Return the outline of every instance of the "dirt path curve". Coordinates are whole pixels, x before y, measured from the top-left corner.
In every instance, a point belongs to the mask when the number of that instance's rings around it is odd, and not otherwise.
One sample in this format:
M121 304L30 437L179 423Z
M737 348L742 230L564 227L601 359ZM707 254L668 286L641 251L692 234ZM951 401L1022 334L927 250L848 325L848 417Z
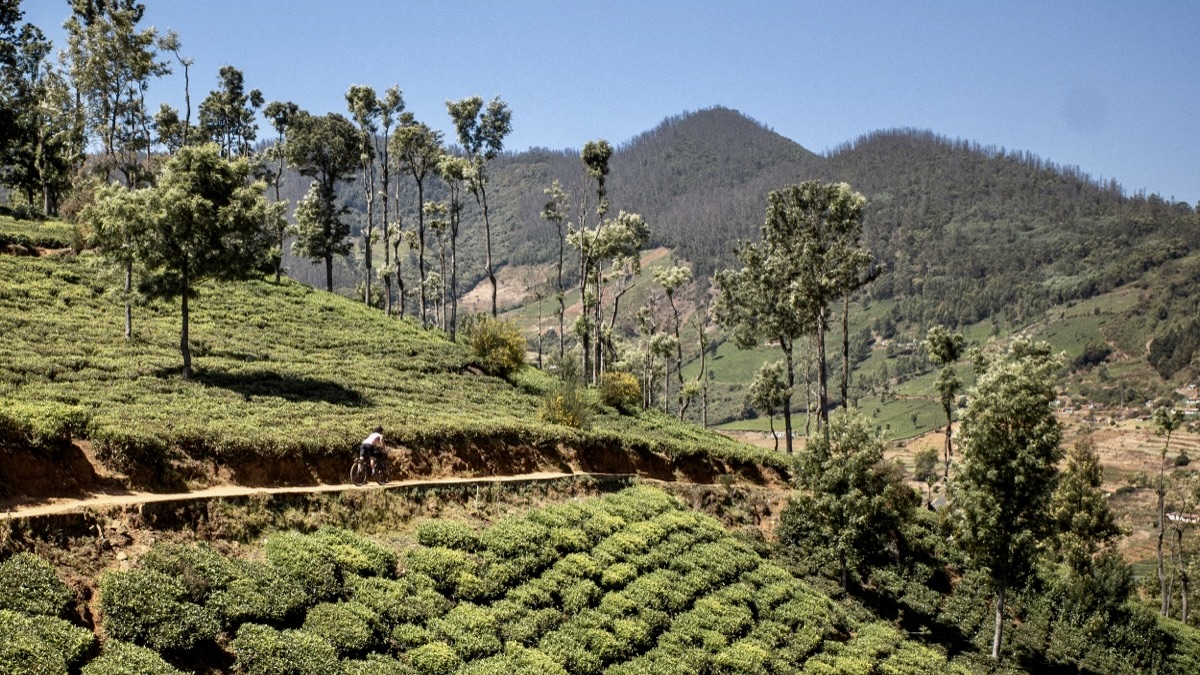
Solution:
M270 494L305 493L316 493L420 487L457 486L477 484L550 482L567 478L589 477L602 478L631 478L635 474L608 474L584 472L567 473L549 472L536 472L516 475L473 477L451 477L432 479L395 480L383 485L369 483L361 487L350 484L323 484L293 487L252 487L233 485L222 485L184 493L131 492L115 494L99 494L81 499L61 499L29 504L13 504L0 507L0 521L34 517L109 507L131 506L148 503L197 500Z

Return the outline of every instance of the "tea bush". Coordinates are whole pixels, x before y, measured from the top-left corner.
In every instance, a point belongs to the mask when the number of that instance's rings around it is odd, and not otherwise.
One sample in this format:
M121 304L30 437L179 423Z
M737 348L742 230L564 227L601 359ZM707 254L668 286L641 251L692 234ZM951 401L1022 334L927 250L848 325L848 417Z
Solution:
M336 554L326 541L294 532L284 532L269 537L264 544L264 553L271 564L305 591L311 604L336 597L342 592L342 571Z
M410 651L407 655L412 666L420 675L453 675L462 664L462 660L451 646L443 642L431 642Z
M433 638L449 644L463 661L469 661L489 656L498 652L502 647L495 615L488 609L468 603L461 603L441 618L430 622L430 633Z
M447 519L432 519L421 523L417 530L418 541L425 547L443 547L472 553L480 547L480 541L478 533L467 525L461 522Z
M161 572L178 580L184 587L188 600L195 603L204 603L213 592L223 590L242 576L237 564L219 553L206 543L192 544L157 544L144 555L140 563L147 569Z
M0 564L0 608L30 615L65 616L75 601L75 593L60 579L50 564L32 553L24 552L17 554Z
M317 531L314 536L317 540L330 548L339 567L344 572L359 576L371 575L385 577L394 576L399 557L396 552L367 538L342 528L324 527Z
M362 660L342 660L341 665L341 675L415 675L416 671L407 664L392 658L378 654L370 654Z
M265 623L281 623L292 617L297 616L309 602L309 595L300 584L270 565L252 561L243 561L239 567L240 576L229 583L227 587L212 593L207 605L229 626L236 626L246 622Z
M525 365L525 353L526 341L516 323L510 320L493 318L484 314L477 314L469 317L463 322L461 330L466 335L471 349L484 371L492 375L503 377L518 370Z
M156 571L141 568L125 571L108 572L101 576L99 583L100 600L99 606L106 635L114 639L133 642L162 652L176 652L188 650L215 637L220 627L217 617L210 609L187 601L187 592L178 579Z
M277 675L284 672L293 675L325 675L338 672L339 664L334 648L324 639L302 630L277 630L268 626L248 623L241 626L229 646L237 658L237 666L248 675Z
M377 615L364 605L357 602L319 603L308 610L302 629L307 632L325 639L331 644L339 656L357 656L367 651L375 643L376 633Z
M96 639L92 632L56 617L40 615L28 616L8 610L0 610L0 672L25 673L67 673L69 669L77 668L95 647Z
M168 663L155 651L137 645L116 640L109 640L105 644L101 655L83 667L80 675L185 675L185 673Z

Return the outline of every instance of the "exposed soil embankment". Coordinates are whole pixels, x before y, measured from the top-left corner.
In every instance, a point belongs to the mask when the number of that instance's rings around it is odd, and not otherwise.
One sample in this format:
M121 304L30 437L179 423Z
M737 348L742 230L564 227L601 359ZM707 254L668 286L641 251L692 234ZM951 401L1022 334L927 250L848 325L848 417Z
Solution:
M158 472L119 473L97 458L86 441L51 449L0 449L0 509L17 512L31 507L63 501L86 501L111 496L152 493L182 496L222 486L254 488L326 488L347 483L352 456L293 457L220 462L190 458L180 453ZM499 477L541 474L595 474L640 477L663 481L706 484L724 482L773 487L785 487L789 477L778 468L749 463L724 461L703 455L674 456L644 448L624 448L595 443L572 446L562 444L522 442L516 439L489 438L438 442L422 447L399 447L390 449L393 481Z

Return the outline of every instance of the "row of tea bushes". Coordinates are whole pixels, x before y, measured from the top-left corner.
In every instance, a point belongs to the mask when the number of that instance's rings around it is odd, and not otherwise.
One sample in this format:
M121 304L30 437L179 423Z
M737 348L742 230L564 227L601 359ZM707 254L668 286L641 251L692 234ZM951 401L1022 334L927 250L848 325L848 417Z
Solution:
M96 659L96 637L62 619L73 600L47 566L31 556L7 564L40 569L20 574L41 580L1 604L9 614L49 611L40 622L60 621L80 640L63 668L116 668L155 656L154 668L184 668L201 654L227 649L239 673L387 673L465 675L536 672L551 675L678 673L926 672L953 669L941 652L906 640L887 624L858 624L827 598L725 531L716 520L687 510L663 491L637 486L602 498L553 505L477 530L452 520L429 520L417 527L416 542L399 551L344 529L324 528L309 534L281 532L268 536L260 548L244 556L228 557L206 544L154 546L133 568L100 576L98 609L105 650ZM67 640L48 633L43 642Z

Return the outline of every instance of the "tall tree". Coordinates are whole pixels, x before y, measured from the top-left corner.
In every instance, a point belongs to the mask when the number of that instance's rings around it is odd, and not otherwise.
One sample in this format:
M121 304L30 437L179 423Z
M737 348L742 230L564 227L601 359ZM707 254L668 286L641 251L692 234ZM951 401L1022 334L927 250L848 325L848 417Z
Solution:
M316 183L305 198L310 203L305 209L308 225L314 225L297 242L297 250L302 256L325 262L327 290L333 292L332 260L335 255L344 255L350 250L344 240L350 229L340 220L346 209L336 204L336 188L339 182L351 179L359 161L359 134L352 123L340 114L332 113L320 117L298 110L291 118L285 152L287 160L300 174L314 179ZM301 218L298 206L297 221Z
M1056 483L1061 432L1053 411L1055 373L1061 365L1061 357L1052 356L1046 343L1033 344L1019 340L1012 345L1006 358L985 362L960 424L963 460L959 464L950 489L956 537L972 566L988 574L994 591L995 623L991 658L999 661L1007 589L1021 583L1030 570L1036 547L1051 528L1049 505Z
M599 283L594 283L595 288L590 296L588 292L588 283L595 281L599 266L597 240L604 219L608 212L607 179L609 172L609 163L613 150L608 142L603 139L586 143L580 154L587 178L595 180L597 197L596 216L597 225L592 231L587 228L587 200L581 198L577 229L568 228L568 242L579 251L579 277L580 299L582 311L575 327L581 341L583 376L596 383L598 375L593 352L593 335L598 340L599 327L592 314L599 315Z
M136 298L135 283L135 269L139 264L145 239L150 228L151 194L149 189L131 190L119 184L110 184L99 187L92 202L81 213L82 220L90 226L93 234L91 244L99 249L103 257L118 267L123 275L123 287L120 295L124 305L124 335L127 340L132 339L133 328L132 317L132 307Z
M288 202L281 198L281 185L286 163L287 132L292 119L299 111L298 105L292 102L273 101L264 108L264 114L277 133L276 142L265 150L265 160L274 166L268 173L269 183L274 193L274 199L267 213L267 229L275 236L275 249L272 253L275 283L280 283L284 243L287 229L286 211Z
M471 164L465 159L444 153L436 166L437 175L447 184L450 197L448 207L450 253L450 284L449 293L451 306L448 324L451 340L457 340L457 300L458 296L457 277L457 241L460 229L462 208L462 190L472 170Z
M482 211L485 230L486 258L486 272L491 285L492 317L497 316L497 284L493 264L490 221L486 190L487 182L486 165L502 152L504 139L511 131L511 111L506 103L498 97L489 102L485 111L482 98L475 96L455 101L448 101L446 105L456 129L459 142L473 166L467 185Z
M391 247L389 243L391 238L390 203L391 173L390 146L391 129L405 108L405 104L400 89L394 85L387 89L379 100L380 110L380 125L382 129L382 137L378 146L380 155L382 212L381 233L384 244L384 261L380 275L384 283L384 309L386 315L391 316L393 296L391 281Z
M557 272L556 281L556 298L558 305L557 314L559 323L558 334L559 347L558 352L559 361L563 358L565 351L565 292L564 279L565 247L564 228L566 220L567 196L558 180L554 180L551 186L544 190L547 200L540 214L541 218L555 225L558 250Z
M954 404L962 385L953 364L961 357L965 348L965 341L962 333L952 333L943 326L938 325L929 329L922 347L931 360L942 367L935 383L947 421L944 445L944 478L948 478L950 464L953 456L952 445L952 429Z
M681 286L692 279L692 269L685 265L662 268L655 272L654 279L663 289L672 312L673 320L673 328L676 345L676 355L675 370L677 375L679 388L679 399L678 415L681 420L686 409L686 401L684 391L682 342L680 334L682 320L679 308L675 301L675 294Z
M1096 554L1116 542L1122 533L1101 487L1103 476L1093 437L1089 434L1079 438L1066 454L1066 462L1050 503L1050 517L1053 522L1055 537L1052 543L1055 553L1077 574L1085 573Z
M72 14L64 25L67 31L70 74L86 112L87 128L99 138L103 154L99 167L108 178L117 170L126 184L132 186L145 182L150 174L141 161L140 153L150 151L150 117L145 104L145 95L151 79L171 72L168 63L158 60L159 38L155 28L137 29L145 10L144 4L131 0L71 0Z
M211 92L199 106L199 126L210 140L218 145L224 157L248 156L257 137L257 124L255 120L257 111L264 103L263 94L256 88L246 93L243 72L227 64L219 69L219 88Z
M400 125L390 143L390 151L395 156L399 170L407 173L416 184L418 199L417 209L418 215L417 239L420 304L419 313L422 324L426 323L427 300L426 295L426 282L427 268L425 252L427 238L425 222L424 196L425 180L435 172L444 154L440 132L435 131L423 123L417 122L411 113L405 113L401 118Z
M804 334L815 333L817 345L819 416L823 427L828 413L828 391L824 341L830 301L852 291L860 282L873 257L859 242L861 234L861 215L865 199L846 185L810 181L770 193L760 243L740 243L735 252L742 264L741 270L723 270L716 275L716 284L720 292L713 309L719 324L732 329L738 348L755 348L765 339L777 343L784 355L789 393L795 386L795 344ZM788 453L792 452L791 398L784 409Z
M1161 602L1160 612L1164 616L1169 616L1171 596L1168 586L1168 579L1164 566L1163 544L1167 526L1165 507L1167 488L1165 473L1171 435L1182 426L1183 414L1171 404L1157 406L1153 413L1153 423L1156 435L1165 436L1159 464L1159 475L1155 491L1157 498L1157 518L1156 553L1157 573L1160 584Z
M380 103L373 88L365 85L352 85L346 95L347 104L352 117L359 126L359 165L366 206L366 222L362 231L364 255L364 302L369 306L371 302L371 285L373 273L372 255L373 249L374 198L376 177L375 168L375 137L381 112Z
M251 169L246 159L231 162L221 157L217 145L209 145L182 148L167 164L151 194L149 224L138 255L148 271L140 284L148 296L166 299L179 297L181 302L180 348L183 361L183 378L192 377L192 358L189 342L189 300L196 295L197 284L207 279L235 280L248 278L255 274L265 258L270 244L262 229L264 201L262 183L250 183Z
M190 68L194 61L191 57L183 57L180 52L182 48L177 31L170 30L162 39L160 45L163 50L172 52L175 56L178 63L184 68L185 115L183 119L179 121L176 114L179 130L179 146L186 145L189 139L191 126L190 72ZM165 104L161 104L165 110L170 107Z

